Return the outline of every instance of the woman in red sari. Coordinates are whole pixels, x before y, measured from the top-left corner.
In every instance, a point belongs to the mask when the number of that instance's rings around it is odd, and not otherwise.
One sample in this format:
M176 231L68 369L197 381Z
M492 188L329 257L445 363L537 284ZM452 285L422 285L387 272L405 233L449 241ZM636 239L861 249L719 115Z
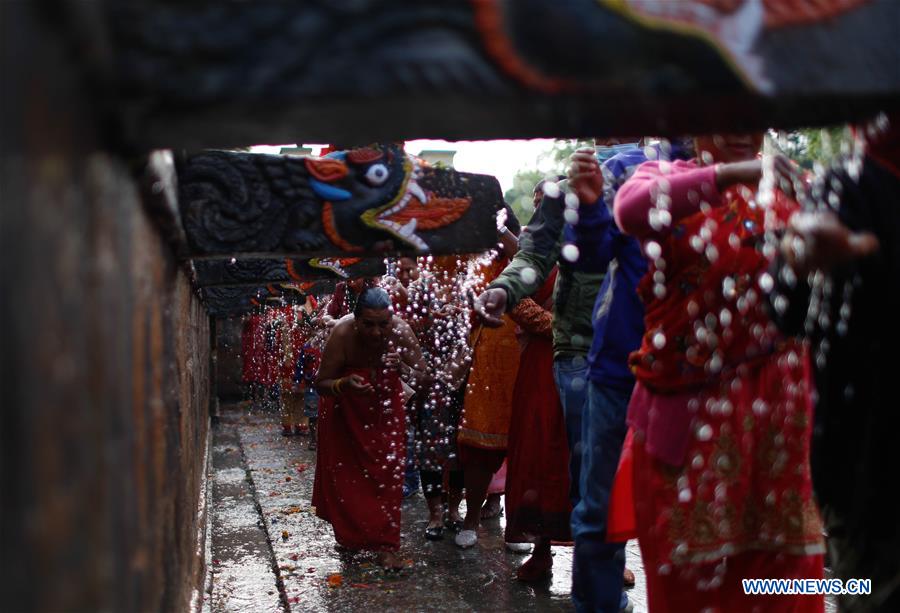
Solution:
M513 393L513 412L509 430L508 449L508 471L506 483L506 504L507 520L505 539L508 543L535 542L533 554L517 571L517 579L524 581L535 581L545 578L552 569L551 541L571 541L570 523L571 505L569 494L569 452L562 407L553 381L552 314L552 295L557 272L553 270L539 290L529 299L523 300L509 315L522 331L520 342L524 343Z
M822 578L824 548L820 518L812 494L808 457L812 418L808 359L804 345L779 336L764 307L764 294L773 285L767 271L775 245L764 236L782 226L798 206L779 191L756 192L763 166L756 158L763 135L697 138L699 161L646 162L618 192L615 202L616 221L623 230L642 239L651 267L638 289L646 306L646 332L641 347L629 359L637 381L629 408L628 423L633 429L633 481L636 524L647 577L649 611L823 611L823 596L744 595L741 578ZM789 177L792 173L788 160L775 158L775 177Z
M354 314L338 320L326 344L316 382L319 393L326 399L321 405L318 452L312 502L318 516L332 524L337 543L349 549L377 552L380 563L387 568L398 569L404 565L399 557L401 492L406 459L406 430L401 375L407 377L413 386L426 385L425 368L418 343L409 326L390 311L390 298L382 288L368 288L359 295Z

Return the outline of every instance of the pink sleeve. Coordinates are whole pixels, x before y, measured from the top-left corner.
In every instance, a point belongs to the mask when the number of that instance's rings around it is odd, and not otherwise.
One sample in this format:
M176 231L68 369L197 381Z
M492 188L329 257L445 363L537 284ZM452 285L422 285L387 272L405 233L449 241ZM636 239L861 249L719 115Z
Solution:
M715 180L715 166L698 167L690 162L678 162L670 163L670 172L664 174L660 172L660 161L643 163L631 178L627 180L617 193L614 202L614 214L617 225L625 233L641 238L667 234L671 227L681 219L698 211L701 201L707 201L712 207L720 204L721 197ZM671 222L664 230L658 231L653 229L649 222L649 213L656 205L656 199L660 193L667 193L672 200L669 208L672 218ZM661 189L666 183L669 187Z

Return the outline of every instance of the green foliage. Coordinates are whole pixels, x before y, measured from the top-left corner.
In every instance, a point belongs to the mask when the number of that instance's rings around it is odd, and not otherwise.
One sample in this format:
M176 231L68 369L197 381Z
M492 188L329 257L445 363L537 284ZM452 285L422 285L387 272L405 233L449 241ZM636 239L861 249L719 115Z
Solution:
M535 169L520 170L514 177L513 182L513 187L506 191L504 198L509 205L519 221L523 225L527 224L531 217L534 211L533 200L533 192L534 186L543 178L545 174Z
M554 142L551 149L540 155L536 161L536 165L547 170L539 170L535 168L528 168L520 170L513 179L513 187L506 191L504 195L505 201L509 204L519 221L524 225L529 221L534 210L533 203L533 188L542 179L548 178L553 179L560 175L565 175L569 157L579 147L593 147L593 142L588 140L570 140L559 139Z
M777 149L806 169L812 169L817 162L827 167L842 152L842 148L849 144L851 137L848 126L839 125L822 128L806 128L788 132L773 133L772 136Z
M594 148L593 140L579 139L575 140L569 139L557 139L554 143L552 149L543 155L540 159L548 161L553 164L551 170L552 174L564 174L568 166L569 157L579 148L585 147Z

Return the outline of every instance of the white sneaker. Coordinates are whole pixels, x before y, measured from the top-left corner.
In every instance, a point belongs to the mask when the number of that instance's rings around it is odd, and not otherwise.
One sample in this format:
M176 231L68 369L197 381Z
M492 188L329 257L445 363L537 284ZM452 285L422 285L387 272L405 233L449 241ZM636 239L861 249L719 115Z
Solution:
M532 544L528 543L511 543L507 542L506 545L507 550L514 553L527 553L531 552L532 548Z
M456 535L455 540L456 545L462 548L469 548L475 545L478 539L477 534L474 530L462 530Z

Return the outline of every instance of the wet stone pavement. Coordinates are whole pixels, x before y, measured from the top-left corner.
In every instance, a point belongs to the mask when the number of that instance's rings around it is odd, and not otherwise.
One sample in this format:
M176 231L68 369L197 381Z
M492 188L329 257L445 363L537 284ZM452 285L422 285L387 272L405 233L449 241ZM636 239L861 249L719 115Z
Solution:
M554 571L551 580L531 586L514 580L515 570L529 555L507 552L502 541L504 517L483 522L477 545L469 550L458 549L447 531L443 541L429 542L422 537L428 516L421 491L403 502L401 554L409 566L398 574L380 570L372 556L337 550L330 526L315 516L311 506L315 452L306 450L308 436L282 437L276 416L250 415L229 411L214 427L211 585L206 596L205 610L214 613L237 611L570 611L571 547L554 547ZM635 541L628 546L628 566L636 573L637 585L628 592L638 611L646 611L642 571Z
M227 412L214 427L213 437L210 582L204 602L204 613L292 611L492 611L572 611L570 596L572 548L553 546L554 564L552 579L540 584L526 585L514 579L515 571L529 556L506 551L503 540L504 517L483 522L477 545L468 551L457 548L449 531L442 542L428 542L423 537L428 515L421 492L405 500L402 509L401 555L409 566L398 574L381 570L371 555L345 552L336 548L331 526L315 516L311 504L316 452L307 450L308 436L281 437L279 420L274 415ZM636 573L636 586L627 591L637 613L646 613L645 577L636 540L627 544L627 566ZM826 613L836 612L835 602L829 598L826 603Z

